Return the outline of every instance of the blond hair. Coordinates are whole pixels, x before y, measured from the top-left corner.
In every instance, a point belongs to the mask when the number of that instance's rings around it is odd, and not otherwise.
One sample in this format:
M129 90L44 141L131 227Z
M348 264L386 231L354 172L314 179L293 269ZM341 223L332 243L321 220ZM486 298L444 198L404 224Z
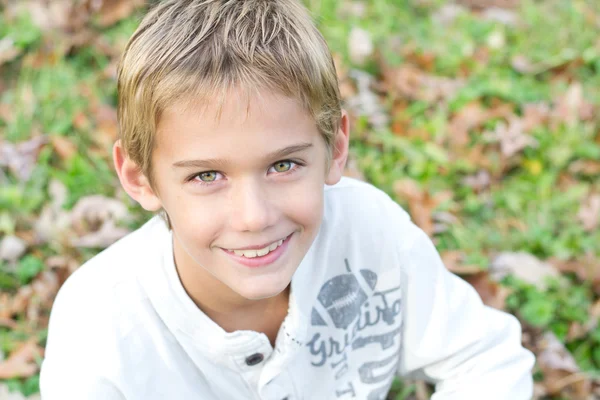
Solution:
M332 57L325 41L313 23L306 9L296 0L164 0L150 10L128 42L118 68L118 94L119 138L128 157L134 161L153 186L152 159L156 128L162 112L171 105L184 99L188 101L222 104L228 90L237 88L248 92L259 89L273 90L283 95L294 98L312 115L328 149L327 165L329 166L335 135L339 127L341 109L338 82Z

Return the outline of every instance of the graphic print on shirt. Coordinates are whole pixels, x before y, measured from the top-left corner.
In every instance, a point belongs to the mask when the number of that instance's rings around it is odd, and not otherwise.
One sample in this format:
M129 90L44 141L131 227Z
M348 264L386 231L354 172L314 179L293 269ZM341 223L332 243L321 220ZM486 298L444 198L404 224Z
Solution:
M362 269L355 273L351 269L347 259L344 259L347 273L333 277L322 286L317 297L317 301L311 311L311 323L315 332L307 345L311 354L311 364L317 368L331 368L336 382L335 394L337 399L365 398L372 400L385 399L397 368L400 339L401 320L400 315L401 303L399 286L377 290L378 277L376 273L368 269ZM366 394L359 393L358 387L371 386ZM361 360L362 364L357 369L351 359ZM361 382L353 382L357 378Z

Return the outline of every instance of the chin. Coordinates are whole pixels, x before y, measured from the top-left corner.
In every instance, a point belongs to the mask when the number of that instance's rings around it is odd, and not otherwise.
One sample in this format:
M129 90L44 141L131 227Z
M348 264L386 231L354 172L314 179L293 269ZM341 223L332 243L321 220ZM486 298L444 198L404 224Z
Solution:
M261 300L271 298L277 296L285 290L289 283L288 283L276 285L272 285L258 284L260 283L246 285L238 290L237 289L237 293L241 296L249 300Z

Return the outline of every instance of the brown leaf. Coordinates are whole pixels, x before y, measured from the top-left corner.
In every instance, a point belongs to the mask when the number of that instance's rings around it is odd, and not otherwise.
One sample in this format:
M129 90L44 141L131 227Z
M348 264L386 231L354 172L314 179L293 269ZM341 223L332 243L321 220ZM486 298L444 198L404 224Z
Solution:
M570 164L568 169L570 173L575 174L581 174L591 176L600 175L600 161L590 160L576 160Z
M43 353L43 349L37 345L35 339L29 341L22 344L4 361L0 363L0 379L24 378L32 376L38 371L38 366L35 361L36 357L41 357Z
M55 135L52 135L50 140L55 151L59 156L63 160L67 160L77 153L77 148L75 144L70 140L67 137Z
M582 205L577 216L582 224L585 231L587 232L591 232L597 229L600 221L600 194L591 194L585 201Z
M496 282L490 279L488 272L484 271L477 272L478 273L464 277L465 280L473 286L486 305L501 310L505 309L506 298L510 295L511 291L509 288L500 285Z
M48 138L45 136L36 136L28 140L17 144L13 144L6 141L0 141L0 166L7 166L16 177L23 181L27 181L31 175L36 164L38 155L42 147L48 142Z
M531 254L523 252L519 252L513 253L509 252L505 252L499 254L492 262L490 266L490 273L497 282L507 275L513 275L520 279L541 289L545 289L547 284L547 278L551 278L562 279L561 275L553 265L547 262L543 262Z
M419 100L431 103L448 100L454 96L459 89L463 87L465 83L461 80L439 77L427 74L424 72L409 64L406 64L396 68L392 68L382 63L382 69L384 81L384 85L389 92L406 98L412 100Z
M444 264L448 270L456 274L465 275L471 275L480 273L482 271L480 267L475 265L465 265L463 262L465 254L461 251L453 250L451 251L444 251L440 252L441 258Z
M15 236L9 235L11 236L5 236L0 242L0 260L11 262L17 261L25 252L27 248L26 242L19 238Z
M118 128L117 113L114 107L105 104L101 104L92 111L96 119L96 131L92 136L95 142L104 147L112 147L112 144L116 141L118 133Z
M591 384L585 375L580 374L580 370L574 358L557 338L553 333L545 333L542 340L538 343L541 349L537 357L537 361L540 368L544 374L544 385L548 394L555 395L560 394L570 399L588 399L591 391Z
M433 210L440 204L448 199L452 198L452 194L446 191L437 193L433 195L426 191L422 190L414 180L408 179L405 179L394 182L393 189L396 195L407 200L411 217L417 226L430 236L434 233L434 225L432 215Z
M527 147L534 147L538 145L538 142L532 137L526 134L523 120L514 115L509 118L507 123L503 122L504 121L498 123L493 131L489 131L485 133L486 137L500 143L500 147L502 154L505 158L510 158Z
M586 254L586 255L575 260L562 260L555 258L548 259L548 262L555 266L561 273L570 272L575 274L579 280L590 282L594 285L595 289L600 293L600 259L596 258L595 255L590 252Z
M144 5L145 1L143 0L100 0L101 5L98 11L99 15L99 24L104 27L109 26L131 15L135 9ZM98 1L92 3L97 3Z
M21 50L14 47L14 42L9 36L4 38L0 39L0 66L4 64L13 60L21 54Z
M567 91L556 99L554 108L552 112L552 117L560 122L564 122L569 125L572 125L579 121L590 120L594 115L594 106L585 100L583 90L583 85L578 82L574 82L569 87Z

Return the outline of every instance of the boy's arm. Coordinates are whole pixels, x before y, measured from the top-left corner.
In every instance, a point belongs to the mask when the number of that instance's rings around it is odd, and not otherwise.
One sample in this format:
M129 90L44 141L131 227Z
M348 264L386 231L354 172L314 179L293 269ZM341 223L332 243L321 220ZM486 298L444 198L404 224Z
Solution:
M101 352L100 347L103 338L97 323L92 323L94 319L100 319L99 312L88 299L96 294L85 295L76 282L75 276L71 276L65 283L56 297L51 311L44 359L41 366L40 377L40 392L42 400L125 400L125 397L113 383L107 378L98 373L99 367L103 362L99 356Z
M514 400L528 400L532 398L533 384L531 369L534 363L534 355L521 346L521 327L515 316L484 306L476 291L467 283L447 270L434 246L425 233L411 222L405 221L401 224L403 232L401 237L408 238L410 242L401 246L403 309L403 342L400 356L399 375L419 379L423 379L436 384L436 391L431 400L509 399Z
M40 378L40 392L42 400L126 400L122 394L109 380L93 374L86 366L78 366L77 364L67 365L62 361L50 360L45 359L43 363Z

